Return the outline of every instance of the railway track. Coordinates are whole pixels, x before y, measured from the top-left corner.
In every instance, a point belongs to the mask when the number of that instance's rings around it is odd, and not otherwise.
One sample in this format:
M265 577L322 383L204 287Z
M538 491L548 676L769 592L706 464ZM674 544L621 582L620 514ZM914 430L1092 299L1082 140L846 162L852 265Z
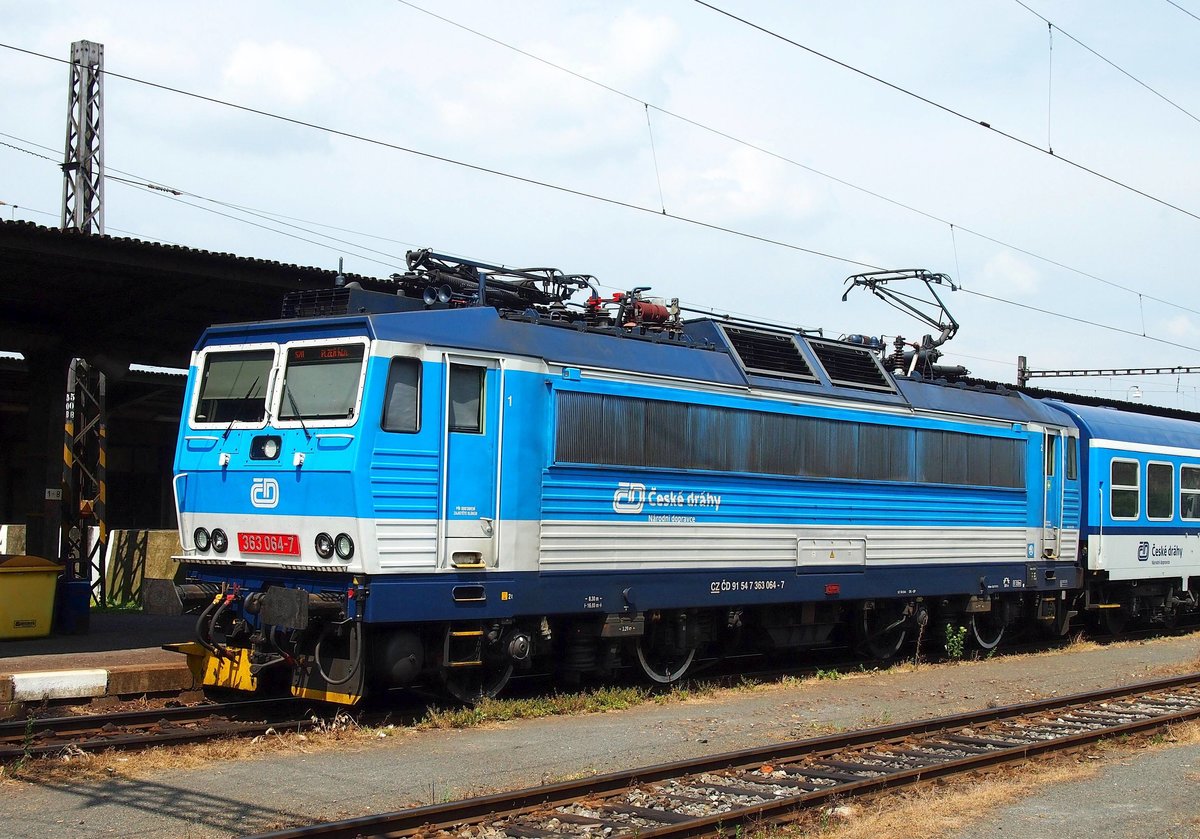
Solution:
M138 711L28 719L0 722L0 763L16 759L57 754L72 748L91 750L107 748L134 749L157 745L193 743L225 736L254 736L272 729L301 731L319 725L307 711L310 707L297 699L272 698ZM722 682L735 679L771 679L786 675L803 677L832 671L851 672L863 663L861 658L833 649L820 665L802 668L791 666L746 671L742 660L726 664L719 663L700 677L701 681ZM1040 643L1006 650L1006 654L1045 651L1047 644ZM1131 640L1141 636L1152 637L1155 633L1148 629L1145 633L1132 633L1118 640ZM1176 630L1176 635L1192 632L1194 628ZM545 677L526 677L535 681Z
M291 699L270 699L156 709L150 710L23 720L0 723L0 761L55 754L72 747L87 750L107 748L142 748L153 745L191 743L223 736L250 736L263 733L270 729L302 729L316 725L311 716L303 713L308 706Z
M475 837L533 839L637 836L643 838L733 835L743 826L787 821L814 807L887 789L1027 759L1036 755L1073 749L1110 737L1152 731L1200 717L1200 677L1199 673L1118 688L734 752L455 802L262 834L254 839L299 839L303 837Z

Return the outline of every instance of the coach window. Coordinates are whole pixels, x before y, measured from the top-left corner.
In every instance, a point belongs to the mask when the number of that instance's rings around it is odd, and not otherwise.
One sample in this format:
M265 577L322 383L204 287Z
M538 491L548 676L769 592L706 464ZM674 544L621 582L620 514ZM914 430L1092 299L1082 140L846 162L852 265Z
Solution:
M1171 520L1174 515L1174 468L1173 464L1152 463L1147 466L1147 517L1156 520Z
M1114 459L1111 463L1110 478L1110 515L1115 519L1136 519L1139 513L1140 503L1139 463L1135 461Z
M1066 478L1069 481L1075 481L1078 477L1078 438L1071 437L1067 439L1067 453Z
M483 385L487 368L471 365L451 364L449 375L449 403L450 417L449 430L453 432L482 433L483 427Z
M420 429L420 404L421 364L419 360L411 358L392 358L387 379L382 420L381 425L384 431L404 433L417 433Z
M1185 466L1180 468L1180 509L1182 518L1193 520L1200 519L1200 466Z

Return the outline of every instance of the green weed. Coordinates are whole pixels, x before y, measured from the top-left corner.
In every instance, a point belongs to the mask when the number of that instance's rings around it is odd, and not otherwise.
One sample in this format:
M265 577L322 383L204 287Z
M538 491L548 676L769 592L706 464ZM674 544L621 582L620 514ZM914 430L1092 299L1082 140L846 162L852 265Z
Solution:
M952 660L959 660L963 658L965 651L967 630L966 626L956 626L948 623L943 625L943 639L944 647L948 657Z

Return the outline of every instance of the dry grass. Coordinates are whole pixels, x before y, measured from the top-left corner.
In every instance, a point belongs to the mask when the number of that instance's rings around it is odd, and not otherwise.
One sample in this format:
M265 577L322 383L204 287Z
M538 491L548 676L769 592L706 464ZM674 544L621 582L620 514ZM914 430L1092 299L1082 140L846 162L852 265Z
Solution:
M1166 732L1097 743L1083 751L1044 758L999 768L986 774L950 778L935 783L828 808L783 827L748 831L746 839L799 839L804 836L825 839L879 839L885 837L913 835L913 825L919 825L922 839L945 838L992 815L996 810L1046 788L1093 779L1106 767L1143 754L1148 750L1200 744L1200 723L1193 722ZM1191 823L1200 826L1200 818Z
M31 759L0 767L0 785L22 782L92 780L115 776L144 776L168 770L196 768L217 761L240 761L281 754L310 753L332 748L367 747L380 742L413 735L413 731L481 727L515 720L623 710L650 703L665 704L730 700L741 694L793 690L825 681L867 679L881 673L950 670L974 665L978 659L932 663L918 659L902 661L887 669L819 670L809 676L787 676L765 681L745 679L729 686L705 681L686 683L658 693L642 687L610 687L522 699L494 699L473 708L431 708L412 725L361 726L346 714L305 733L281 730L255 738L230 738L188 745L159 747L137 752L106 751L91 753L76 749L51 757ZM1006 661L1096 650L1102 645L1077 636L1069 643L1053 650L1004 655ZM1159 677L1200 671L1200 655L1191 661L1148 669L1146 677ZM803 735L816 736L838 732L843 728L827 723L811 723ZM1166 638L1109 643L1110 648L1141 646L1175 640ZM865 728L894 722L888 713L857 722L855 727ZM119 710L141 708L136 701Z
M185 745L155 747L136 752L113 750L90 752L71 747L54 756L33 758L0 767L0 785L24 782L54 782L98 780L116 776L151 776L165 771L195 768L218 762L242 761L280 754L313 753L333 748L359 747L383 739L407 735L410 730L392 725L373 727L360 726L344 713L330 721L324 721L305 732L280 730L250 738L224 738Z

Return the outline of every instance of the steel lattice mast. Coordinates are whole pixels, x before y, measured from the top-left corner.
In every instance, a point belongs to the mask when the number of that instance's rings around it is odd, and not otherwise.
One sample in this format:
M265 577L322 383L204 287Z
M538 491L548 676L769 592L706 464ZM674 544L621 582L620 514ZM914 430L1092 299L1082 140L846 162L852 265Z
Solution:
M71 54L66 139L63 166L64 180L61 225L63 229L75 229L88 233L104 234L103 190L104 182L103 153L103 45L88 41L77 41L71 45Z

